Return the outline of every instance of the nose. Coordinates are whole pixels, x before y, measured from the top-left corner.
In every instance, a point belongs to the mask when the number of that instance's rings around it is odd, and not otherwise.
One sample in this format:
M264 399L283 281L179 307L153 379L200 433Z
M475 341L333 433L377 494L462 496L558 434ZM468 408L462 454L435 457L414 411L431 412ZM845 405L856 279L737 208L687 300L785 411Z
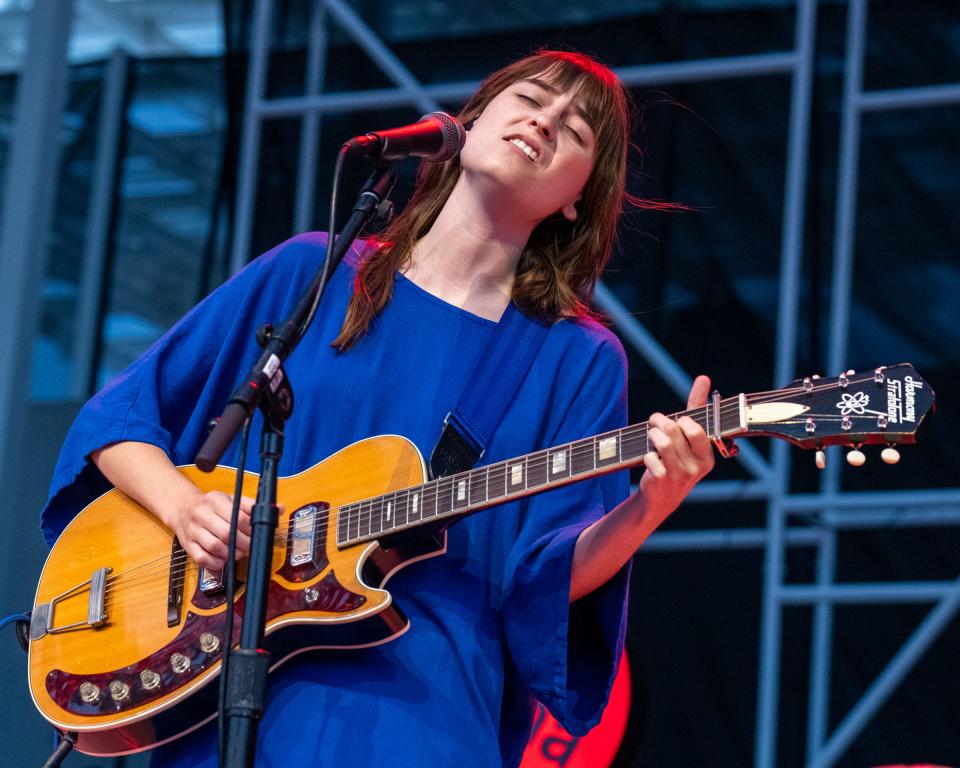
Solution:
M552 141L554 134L554 127L551 118L542 113L536 115L531 119L531 123L538 134L542 135L547 141Z

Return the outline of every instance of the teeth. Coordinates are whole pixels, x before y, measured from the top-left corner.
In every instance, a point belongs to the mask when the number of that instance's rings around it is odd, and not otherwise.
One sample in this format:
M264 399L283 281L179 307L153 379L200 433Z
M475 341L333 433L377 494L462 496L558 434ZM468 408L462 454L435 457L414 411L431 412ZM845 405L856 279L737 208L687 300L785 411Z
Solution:
M514 138L509 141L522 150L528 157L531 161L535 161L538 157L538 152L521 139L517 138Z

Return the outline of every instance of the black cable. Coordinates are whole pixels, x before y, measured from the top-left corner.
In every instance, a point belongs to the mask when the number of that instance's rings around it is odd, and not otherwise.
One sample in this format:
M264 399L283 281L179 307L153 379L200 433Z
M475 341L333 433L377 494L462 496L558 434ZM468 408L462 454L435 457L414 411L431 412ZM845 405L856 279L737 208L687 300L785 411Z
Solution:
M60 740L55 750L41 768L55 768L60 765L68 753L72 750L76 743L78 734L69 732L58 732Z
M317 310L319 302L330 273L331 258L335 238L338 197L342 167L348 151L347 146L342 146L335 163L331 189L327 243L323 269L317 282L314 287L314 299L307 316L299 328L301 337L305 334L310 325Z
M236 539L239 517L240 502L245 471L248 441L251 419L247 418L242 432L234 491L230 530L228 541L228 552L223 577L227 586L225 622L222 640L223 652L221 666L219 697L218 738L218 759L220 768L225 768L223 761L225 756L225 740L224 715L226 704L230 652L232 648L235 592L235 572L236 564L235 557Z

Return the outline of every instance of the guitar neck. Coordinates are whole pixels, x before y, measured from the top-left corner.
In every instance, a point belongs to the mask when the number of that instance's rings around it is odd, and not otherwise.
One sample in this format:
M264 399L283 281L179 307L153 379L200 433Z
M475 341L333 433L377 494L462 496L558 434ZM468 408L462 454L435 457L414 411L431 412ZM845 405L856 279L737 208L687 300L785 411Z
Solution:
M459 517L491 506L636 465L649 450L647 421L616 430L448 476L341 507L338 523L337 539L339 547L350 546L422 525ZM717 398L709 405L669 415L674 420L687 415L700 425L713 438L742 433L742 395L723 399Z
M805 377L779 389L724 398L715 393L710 404L669 416L675 420L687 415L700 425L725 456L730 454L724 438L757 435L783 439L801 448L818 450L830 445L886 444L891 449L898 444L915 442L917 429L935 406L935 393L908 362L856 374L852 370L833 378ZM337 542L340 547L350 546L400 531L465 515L491 506L638 464L649 450L647 421L547 449L342 506L338 517Z

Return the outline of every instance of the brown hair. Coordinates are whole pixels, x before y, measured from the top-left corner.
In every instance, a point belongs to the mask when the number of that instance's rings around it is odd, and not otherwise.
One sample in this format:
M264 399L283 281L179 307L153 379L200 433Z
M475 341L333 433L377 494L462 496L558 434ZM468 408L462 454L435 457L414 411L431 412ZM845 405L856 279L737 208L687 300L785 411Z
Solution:
M457 117L468 124L479 116L492 99L515 82L538 76L564 91L575 90L593 124L596 152L593 169L579 200L577 221L571 222L559 215L548 217L533 230L519 260L511 299L523 312L549 323L565 316L593 316L588 303L611 254L625 190L630 113L627 93L612 70L581 53L542 50L489 75ZM342 327L332 345L343 351L357 341L390 300L396 272L407 267L415 243L429 231L452 191L462 171L458 157L441 164L422 163L409 205L377 239L380 246L369 250L359 270Z

